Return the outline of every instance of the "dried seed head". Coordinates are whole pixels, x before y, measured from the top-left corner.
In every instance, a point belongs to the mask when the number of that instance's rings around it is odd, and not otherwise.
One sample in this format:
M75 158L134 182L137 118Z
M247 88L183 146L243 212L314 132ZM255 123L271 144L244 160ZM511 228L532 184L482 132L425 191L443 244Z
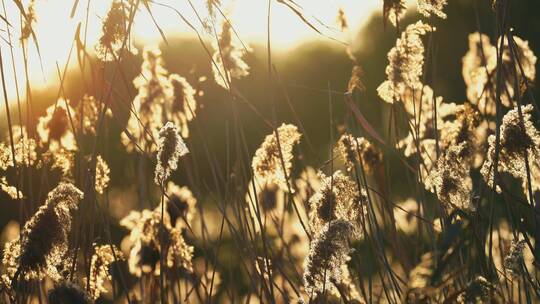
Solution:
M133 102L134 113L131 113L126 129L130 134L122 133L121 139L127 150L132 151L137 145L147 152L155 152L157 148L155 142L159 135L158 130L168 121L172 121L179 129L181 135L185 138L189 136L188 122L194 119L197 106L195 98L196 93L202 94L202 91L196 91L184 78L174 74L169 75L162 62L161 53L158 48L146 47L143 55L144 59L141 74L132 82L139 91Z
M121 55L122 48L125 42L125 50L130 51L136 54L136 48L131 43L130 34L128 31L130 15L134 5L134 2L130 0L126 1L118 0L113 0L110 9L104 19L102 26L102 34L96 47L96 52L100 60L109 61L113 60Z
M56 104L47 108L45 116L39 118L37 128L37 132L39 136L41 146L46 146L51 153L61 149L64 149L72 151L77 150L77 146L73 132L70 116L74 115L75 111L68 103L67 100L59 99Z
M418 218L420 215L419 204L414 199L410 198L400 203L399 202L396 208L395 207L393 213L395 221L396 228L402 231L406 234L410 234L416 231L418 227Z
M233 79L239 79L249 75L249 67L245 61L241 58L251 49L247 49L242 45L241 45L233 39L233 33L231 25L228 20L224 20L222 24L222 29L216 44L214 41L214 46L215 52L212 57L215 64L212 64L212 66L215 82L227 90L229 86L229 82Z
M338 150L344 160L348 172L350 172L354 169L355 163L359 163L359 157L361 158L364 169L368 174L372 174L375 170L382 162L382 154L377 147L371 144L368 140L363 137L355 138L349 134L343 134L338 143Z
M377 90L379 96L385 101L389 103L400 100L406 89L409 88L415 90L422 89L422 84L419 77L423 74L424 54L424 45L420 37L436 29L427 24L422 23L422 21L418 21L417 23L409 25L396 42L396 45L389 51L388 56L389 64L386 69L387 80L380 85ZM389 2L397 2L393 0Z
M448 147L441 157L438 159L435 170L431 171L425 183L435 189L438 197L444 207L450 210L456 208L462 210L473 210L474 208L471 202L472 186L472 180L469 173L471 167L471 163L467 158L468 146L467 142L462 142L461 144Z
M442 151L453 145L458 145L462 143L466 143L465 149L460 153L464 161L473 166L477 167L478 160L482 160L484 156L484 151L481 149L485 138L483 134L483 130L486 124L480 125L481 120L478 112L473 109L469 103L467 103L462 105L456 106L455 115L455 119L451 120L445 120L440 129L439 145Z
M408 287L412 289L421 289L430 286L431 282L431 277L434 271L436 260L436 256L429 252L422 255L420 263L415 266L409 273L409 278Z
M355 65L352 70L350 80L349 78L348 87L348 93L352 93L356 90L360 91L361 92L366 90L365 86L363 82L364 74L363 68L359 65Z
M245 198L246 204L253 222L254 228L256 231L260 231L261 225L266 228L266 233L271 234L275 234L274 224L281 221L283 218L285 210L285 192L277 185L273 183L255 179L247 185L248 189ZM267 221L272 224L267 225Z
M24 20L24 24L22 29L21 32L20 40L23 42L27 40L31 36L33 31L33 27L36 21L37 21L35 9L35 0L30 0L27 7L27 11L23 16Z
M533 105L527 105L522 107L523 121L523 126L517 108L509 111L503 118L500 130L500 147L501 147L498 165L498 171L507 173L521 180L523 184L523 188L526 192L528 188L525 159L526 153L531 167L533 191L540 189L540 165L538 159L540 155L540 133L535 127L532 122L531 113L533 109ZM493 186L493 179L495 152L496 144L494 135L490 135L488 139L489 146L486 160L481 169L481 173L488 185Z
M196 209L197 200L187 186L179 187L172 182L168 182L166 191L167 195L165 199L167 213L169 214L172 226L180 228L187 228L185 223L190 224L194 218L197 210Z
M142 212L132 211L124 218L120 222L120 224L130 230L129 241L131 249L128 261L129 271L139 278L143 273L150 273L159 274L159 269L160 253L159 248L156 243L159 242L160 213L144 209Z
M293 156L293 147L300 142L301 135L296 126L289 124L282 124L276 131L266 137L260 148L256 151L252 161L252 167L256 180L265 181L278 185L284 191L288 191L288 179L291 173ZM279 144L276 135L277 133L279 137Z
M177 169L179 158L190 152L189 151L180 135L177 127L172 122L168 122L159 132L157 162L155 172L155 183L158 185L163 185L170 176L173 171Z
M75 151L68 150L61 148L54 152L47 152L42 154L43 162L48 165L49 165L51 170L60 170L62 177L62 181L73 181L73 170L75 162Z
M307 202L311 196L312 196L320 189L320 185L321 181L320 182L319 176L314 168L307 166L301 173L299 178L295 182L296 187L297 191L296 195L300 200L302 202Z
M167 105L171 105L171 100L173 96L173 91L167 76L167 70L163 67L160 49L153 47L146 47L143 53L143 61L140 75L132 81L138 93L133 102L134 113L131 113L126 129L130 133L131 138L123 132L121 139L128 151L132 151L137 143L146 152L155 152L157 148L155 141L159 136L159 130L166 121L168 112Z
M443 12L444 8L447 4L447 0L418 0L418 11L423 15L427 17L430 17L431 15L435 15L443 19L447 19L447 15Z
M463 66L462 71L464 80L467 87L467 96L470 102L476 105L482 114L495 115L496 111L496 91L495 86L497 82L497 48L490 43L490 39L487 35L476 32L469 35L469 50L463 58ZM535 66L537 59L529 47L528 42L523 40L518 37L514 37L515 47L516 45L515 56L512 55L507 39L503 42L501 74L503 87L500 98L503 105L510 108L515 97L514 86L514 82L517 77L520 85L526 81L531 82L535 79L536 70ZM496 45L500 46L500 37ZM521 66L518 65L518 59Z
M104 159L99 155L98 155L96 159L95 185L95 189L97 193L102 194L103 194L105 190L108 186L110 181L110 170L108 165Z
M525 240L518 240L514 239L512 242L509 253L504 259L504 266L506 270L507 270L511 277L515 278L519 276L522 271L522 265L524 261L524 250L526 246Z
M492 83L489 82L491 71L487 69L487 63L492 61L492 58L496 58L496 51L495 46L491 45L489 37L487 35L477 32L469 34L469 49L463 58L462 73L467 89L467 97L469 101L477 106L481 113L486 114L495 114L495 107Z
M400 20L404 17L406 10L406 0L383 0L383 19L385 22L388 21L394 26L398 26Z
M151 211L146 209L141 212L133 211L120 221L121 225L131 230L129 237L130 248L130 253L128 261L129 271L139 278L144 273L152 273L155 275L160 275L160 270L159 265L162 251L166 257L167 267L181 267L189 271L193 270L191 262L193 253L193 247L188 245L183 237L181 228L171 226L169 213L164 213L163 228L161 225L161 206L158 206L155 210Z
M188 122L193 120L196 114L197 106L197 102L195 98L196 90L188 83L186 79L176 74L171 74L168 79L172 87L173 94L173 98L170 99L171 103L170 108L171 110L168 119L172 120L175 124L179 126L183 137L188 138L189 134Z
M347 261L350 251L347 239L353 235L354 227L350 222L343 220L334 220L324 225L321 232L312 241L310 245L310 251L304 262L304 286L307 294L311 297L322 293L324 289L330 289L333 282L338 283L342 281L342 270L341 266Z
M317 235L325 224L337 219L345 220L355 225L355 236L360 237L360 227L366 213L366 209L365 204L367 200L365 190L359 193L357 185L346 176L341 173L341 171L336 171L333 175L328 177L321 173L320 174L321 185L319 190L309 199L310 211L309 215L311 231Z
M29 137L25 126L14 125L12 128L15 154L15 161L18 167L24 166L25 167L32 167L37 161L37 154L36 150L37 148L36 141ZM11 143L0 142L0 170L6 170L9 168L14 166L12 149L11 148ZM7 137L9 139L9 133Z
M178 228L170 228L168 231L168 235L169 247L167 250L166 266L170 268L182 268L190 272L193 271L192 266L192 259L194 250L193 246L188 245L183 236L182 231Z
M3 177L0 177L0 190L6 193L12 199L21 199L25 197L23 193L19 190L17 190L17 187L10 185L5 176L1 176Z
M88 285L90 286L89 293L90 297L95 300L98 299L101 293L105 293L108 291L105 287L105 280L113 280L109 271L109 265L115 261L115 254L119 260L123 257L121 251L113 245L100 245L102 246L94 245L94 253L91 259L89 279L90 278ZM86 278L84 279L84 284L87 285Z
M8 269L8 274L13 278L17 272L24 280L44 278L46 274L54 280L60 279L59 266L63 263L65 254L68 252L68 234L71 229L72 217L72 212L78 208L78 202L82 199L83 195L81 191L71 184L67 183L61 183L49 193L46 203L40 207L36 213L24 226L21 237L6 244L5 254L3 262Z

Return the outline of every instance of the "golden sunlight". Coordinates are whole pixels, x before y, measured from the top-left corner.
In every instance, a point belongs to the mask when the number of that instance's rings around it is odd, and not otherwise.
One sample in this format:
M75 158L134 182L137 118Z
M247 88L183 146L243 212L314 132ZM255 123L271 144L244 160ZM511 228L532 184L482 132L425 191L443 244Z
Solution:
M79 25L81 40L85 41L90 51L99 39L102 24L112 1L75 1L35 1L36 26L33 27L37 44L31 37L27 44L27 65L33 89L38 89L59 81L57 67L61 72L68 60L75 61L74 52L69 56ZM337 7L341 7L346 12L350 28L357 29L365 23L373 12L381 6L380 0L367 0L311 1L296 1L295 9L300 9L305 18L317 28L318 33L304 22L286 5L272 1L270 34L273 48L284 50L297 46L301 42L312 39L333 39L344 42L344 36L336 27ZM131 33L135 45L157 44L163 41L158 26L165 33L165 37L176 35L195 36L196 32L204 36L205 32L199 18L205 18L205 1L165 1L154 1L151 8L151 13L142 5L137 13ZM267 20L268 8L267 1L237 0L228 2L222 1L221 10L231 20L238 35L245 43L265 42L267 38L268 24ZM4 24L4 31L1 43L9 98L14 100L17 85L22 95L24 84L23 79L15 79L24 69L24 55L19 38L21 34L21 25L20 10L14 2L9 1L4 8L4 13L11 26ZM12 54L7 54L10 44ZM195 29L191 28L186 22L190 23Z
M3 0L0 9L0 73L4 99L0 104L0 304L84 304L271 303L275 304L340 303L540 303L540 125L538 59L540 47L540 0L451 1L447 0Z

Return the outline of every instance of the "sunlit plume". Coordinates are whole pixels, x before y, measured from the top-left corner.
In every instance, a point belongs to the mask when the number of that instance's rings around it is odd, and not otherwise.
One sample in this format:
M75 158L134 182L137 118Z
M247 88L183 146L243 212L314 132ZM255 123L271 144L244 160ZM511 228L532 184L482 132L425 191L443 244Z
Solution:
M422 84L419 77L423 74L424 56L424 46L421 37L436 29L430 25L419 21L406 27L406 30L402 32L401 37L396 40L396 45L389 51L388 56L389 64L386 69L387 80L380 85L377 90L380 97L385 101L389 103L393 103L400 100L406 89L417 90L422 88Z
M168 79L173 91L173 98L169 101L172 103L169 108L172 110L168 114L168 119L172 121L179 126L182 133L182 137L187 138L189 134L188 122L193 120L195 118L197 106L196 95L197 91L193 88L185 78L175 74L171 74Z
M193 247L187 244L183 236L181 227L173 227L170 222L170 217L167 212L163 214L164 218L163 227L161 229L161 205L154 210L131 211L130 214L120 221L120 224L131 231L129 237L130 251L128 261L129 271L136 276L139 277L144 274L149 274L160 275L160 257L163 252L167 252L166 259L166 266L169 268L182 268L189 271L192 271L192 265ZM163 228L163 234L159 233Z
M101 156L102 155L97 155L96 160L95 183L95 189L97 193L102 194L104 193L108 186L110 181L110 171L109 167L107 163Z
M250 50L245 46L240 44L234 37L230 22L227 20L223 20L220 34L215 43L214 41L214 53L212 57L213 61L212 68L215 81L221 86L226 89L228 89L230 84L233 80L240 79L249 75L249 67L243 59L242 57Z
M354 227L350 222L343 220L333 220L323 226L321 232L310 244L310 251L304 262L304 286L309 297L313 298L323 293L325 288L330 289L333 283L339 284L342 280L342 275L341 266L347 261L350 251L347 239L353 235Z
M297 127L291 124L287 124L283 123L275 132L266 136L265 140L257 150L252 160L252 168L255 176L258 180L276 184L284 191L289 191L288 179L291 173L293 157L293 149L300 141L301 136Z
M0 178L0 189L13 199L19 199L24 198L24 194L19 189L18 191L16 186L10 185L5 176L1 177Z
M467 287L458 295L457 299L457 303L487 303L492 302L494 294L495 286L482 276L479 276L467 283Z
M406 12L407 7L406 6L406 0L383 0L383 17L385 21L389 21L393 26L398 26L399 22L404 16Z
M405 89L403 96L403 101L406 111L410 116L408 127L409 129L408 135L397 143L397 147L403 150L405 156L410 157L418 154L420 163L420 177L425 178L431 170L436 162L437 138L439 130L444 128L445 117L454 114L455 108L455 104L451 103L450 104L444 103L442 97L435 97L432 89L428 86L424 86L419 90ZM436 121L434 116L435 110L437 111ZM428 190L430 185L427 185Z
M497 46L492 45L488 36L478 32L469 35L469 50L463 58L463 67L462 71L464 80L467 87L467 96L470 102L476 105L483 114L495 115L496 109L497 61L497 49L500 45L500 37L497 42ZM514 36L515 51L511 50L507 39L503 42L501 74L501 83L503 87L500 94L500 99L503 106L508 107L514 106L512 103L515 97L515 79L519 80L518 89L525 85L525 82L533 82L536 75L536 70L535 66L537 59L529 47L528 42Z
M437 16L443 19L446 19L447 17L446 13L444 13L444 8L447 4L447 0L418 0L418 11L423 15L427 17L433 16L431 15Z
M84 194L71 184L62 183L52 190L48 195L47 200L24 226L20 237L6 244L3 263L7 268L10 278L27 280L34 279L43 279L46 275L54 280L60 280L62 276L59 269L65 261L65 256L68 251L68 234L71 229L72 219L72 212L78 209L78 204Z
M502 274L499 278L500 282L515 279L516 275L519 276L525 271L534 272L535 266L535 259L534 254L530 247L526 244L523 233L518 233L514 235L509 224L505 221L501 221L493 228L492 232L486 235L485 252L487 255L491 250L493 259L493 263L498 273ZM534 240L528 237L532 244L534 249Z
M15 155L15 164L13 161L13 152L9 140L0 142L0 170L6 170L12 167L16 164L18 167L22 166L29 167L34 165L37 160L37 154L36 150L37 148L36 141L28 136L28 133L25 126L14 125L12 126ZM5 138L9 138L9 134L7 134Z
M111 281L112 277L109 268L112 263L123 258L122 252L113 245L94 245L94 253L91 258L89 280L85 278L83 281L84 285L88 285L90 287L89 292L90 297L95 300L99 298L102 293L107 293L108 291L105 287L106 280Z
M184 186L181 187L169 181L167 184L166 190L165 205L167 213L169 214L172 226L180 228L187 228L192 222L196 215L197 210L196 208L197 200L188 187Z
M295 194L298 198L300 202L307 202L312 195L319 191L321 185L321 181L319 176L314 168L308 166L302 171L299 177L295 181L297 192Z
M527 245L525 240L521 240L513 239L508 255L504 258L504 266L505 268L513 278L517 278L522 271L522 265L524 262L524 250Z
M495 135L490 135L488 139L489 146L486 159L481 169L481 173L488 185L493 186L495 165L497 165L498 172L505 172L521 180L523 187L524 193L528 193L528 180L526 159L528 160L531 174L531 183L532 191L540 190L540 164L539 160L540 152L540 133L533 124L531 114L533 110L533 105L526 105L521 108L523 116L523 124L520 117L518 107L511 110L503 117L500 129L500 152L497 164L495 164L495 159L496 139ZM501 191L500 185L500 181L496 181L497 191Z
M60 171L62 180L67 181L73 181L73 172L75 161L75 151L68 150L63 148L57 150L53 153L48 151L41 155L41 161L40 165L48 168L52 171Z
M59 99L55 104L48 107L46 111L46 115L39 118L37 128L37 132L39 136L41 146L46 147L48 151L53 152L62 149L73 151L77 150L77 145L73 131L74 126L73 121L75 112L66 99Z
M30 0L23 15L24 20L23 22L23 26L21 32L20 40L24 42L25 41L32 35L33 31L33 25L34 27L36 21L35 4L35 0Z
M130 18L134 13L136 1L130 0L123 1L119 0L113 0L110 9L104 19L102 26L102 34L96 47L96 52L99 58L103 60L118 60L122 51L130 51L136 54L137 50L131 43L130 33L127 31L130 27Z
M365 190L358 191L358 185L340 171L336 171L332 176L326 176L319 172L321 183L320 189L309 199L310 211L309 216L310 224L310 228L313 234L318 234L324 225L334 220L345 220L350 223L359 237L361 234L361 227L367 212L366 204L367 200Z
M169 74L163 66L160 50L155 48L146 48L143 54L144 59L141 74L132 82L139 91L133 102L133 111L130 115L126 129L128 134L122 132L121 139L128 151L133 151L137 145L145 152L151 153L156 151L160 128L168 121L173 121L180 130L182 137L189 136L188 122L194 119L197 108L195 89L182 77L175 74Z
M350 134L343 134L338 143L337 148L341 156L345 160L345 164L348 172L354 171L355 164L362 164L363 168L368 174L372 174L382 163L382 154L378 148L372 144L364 137L355 138Z
M132 106L133 110L128 121L127 130L131 136L122 133L122 142L130 152L134 149L136 144L140 145L144 151L155 152L157 148L155 142L159 136L158 132L163 125L164 105L168 99L172 98L172 91L168 83L167 76L167 72L162 65L161 53L159 49L147 47L143 53L144 60L142 66L141 74L133 80L134 85L138 90L138 95L134 98Z
M446 149L443 154L438 160L435 168L426 179L426 183L432 185L436 190L437 195L443 206L450 210L456 208L463 210L473 210L474 206L471 204L472 180L470 176L471 161L467 159L468 142L461 142L460 144L451 146Z
M417 289L421 290L431 285L431 277L434 271L436 259L436 257L431 251L422 255L418 264L409 272L409 276L408 287L412 289ZM418 297L422 297L422 295L414 295Z
M170 177L171 173L177 169L179 158L189 153L189 151L180 135L177 127L173 123L169 122L159 131L157 162L155 172L155 178L154 180L157 185L163 186L166 180Z
M394 209L393 214L396 226L397 229L407 234L411 234L415 232L418 228L419 221L418 217L421 216L420 207L417 201L411 198L410 198L402 202L398 203Z

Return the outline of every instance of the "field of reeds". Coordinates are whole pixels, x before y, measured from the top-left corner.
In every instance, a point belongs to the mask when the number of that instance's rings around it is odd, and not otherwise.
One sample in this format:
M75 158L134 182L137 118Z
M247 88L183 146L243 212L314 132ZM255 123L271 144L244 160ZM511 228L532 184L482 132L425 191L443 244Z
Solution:
M535 0L380 0L379 7L360 30L350 26L356 12L343 9L336 0L333 24L327 24L294 0L259 1L266 10L267 34L259 43L248 43L237 28L225 0L186 0L190 15L164 0L110 0L98 23L92 23L92 1L64 0L74 16L80 16L66 61L58 62L46 88L36 86L34 74L45 73L41 56L44 45L57 43L54 38L40 39L39 8L58 0L3 0L0 14L0 68L3 96L0 118L0 241L2 248L0 270L0 303L540 303L540 174L540 106L536 72L540 43L540 4ZM319 39L284 51L272 45L273 8L286 10ZM157 9L168 10L191 32L187 37L171 35L161 28ZM147 26L159 33L159 44L135 40L134 24L141 13L149 17ZM86 33L99 31L99 40L90 42ZM15 54L22 54L22 65L17 65Z

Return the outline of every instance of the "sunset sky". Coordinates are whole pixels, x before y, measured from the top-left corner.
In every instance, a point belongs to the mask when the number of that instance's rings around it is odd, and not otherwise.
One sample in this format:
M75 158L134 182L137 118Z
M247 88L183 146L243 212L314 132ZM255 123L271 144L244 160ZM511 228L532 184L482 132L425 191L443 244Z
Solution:
M86 0L79 0L72 19L70 15L75 1L43 1L37 0L36 5L37 24L34 28L40 47L43 69L41 69L35 45L31 42L29 53L29 70L33 88L41 88L58 80L55 70L56 62L63 68L78 24L82 22L82 32L86 28L85 23L88 8L87 44L93 46L99 37L102 20L106 14L111 2L103 0L96 1ZM346 36L339 32L336 27L337 10L341 7L346 11L350 27L355 30L362 26L373 12L381 10L382 0L343 0L323 1L301 0L295 2L302 7L306 18L312 22L327 36L337 40L346 41ZM240 37L247 43L265 42L267 37L267 0L237 0L235 1L222 1L221 9L228 15ZM271 39L274 50L285 50L309 39L328 39L318 34L304 23L285 5L273 1L271 9ZM159 25L169 37L176 35L194 35L193 31L186 25L172 9L154 4L151 9ZM12 1L8 1L2 11L12 25L9 29L11 36L16 73L21 78L23 67L21 44L18 40L20 33L20 15L19 10ZM144 6L137 14L132 34L136 45L160 43L161 37ZM8 30L3 22L0 42L10 99L15 96L15 82L8 41L9 41ZM163 0L158 3L174 7L189 21L203 31L188 0L182 1ZM205 16L204 1L191 1L199 15ZM20 88L24 79L18 79Z

